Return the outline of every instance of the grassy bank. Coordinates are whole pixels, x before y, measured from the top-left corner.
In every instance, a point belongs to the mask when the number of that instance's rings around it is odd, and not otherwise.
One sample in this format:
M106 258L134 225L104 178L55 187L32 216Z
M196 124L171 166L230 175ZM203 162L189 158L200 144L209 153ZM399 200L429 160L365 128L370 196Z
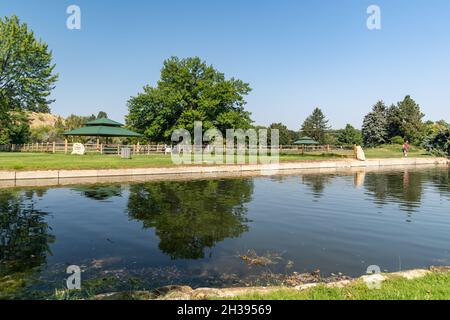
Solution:
M151 300L155 299L170 300L174 299L193 300L210 300L221 299L244 300L450 300L450 267L432 267L428 270L413 270L399 273L383 274L384 281L380 283L380 289L370 288L362 278L347 281L339 286L335 283L321 284L300 290L290 287L259 287L223 288L219 289L209 288L192 289L186 286L169 286L147 291L142 291L131 283L128 291L114 291L115 286L119 280L114 277L105 277L83 281L83 290L70 291L63 288L50 292L30 291L25 282L26 275L18 274L0 278L0 299L20 299L31 297L36 299L65 300L91 299L98 300Z
M350 285L341 288L333 287L327 287L323 285L301 291L287 288L271 292L267 294L251 293L235 297L235 299L252 300L446 300L450 299L450 273L433 272L421 278L410 280L398 277L399 278L389 279L382 283L380 289L369 289L367 285L362 280Z
M170 155L159 154L145 155L137 155L130 159L122 159L115 155L110 155L90 154L82 156L78 156L66 154L22 153L16 153L0 152L0 170L29 170L84 169L108 169L131 168L158 167L167 167L174 166ZM346 154L334 153L312 153L293 155L280 155L280 161L284 162L291 161L311 161L341 159L349 156L348 151ZM386 146L378 148L365 150L368 158L400 158L402 155L400 146ZM420 157L429 156L429 154L423 150L413 148L410 153L410 157Z

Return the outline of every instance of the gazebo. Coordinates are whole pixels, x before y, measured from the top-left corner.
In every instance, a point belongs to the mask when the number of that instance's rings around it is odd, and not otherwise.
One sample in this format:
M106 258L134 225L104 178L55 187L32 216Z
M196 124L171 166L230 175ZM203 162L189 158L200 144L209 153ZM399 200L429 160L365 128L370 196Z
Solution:
M123 128L123 124L117 122L110 119L104 118L98 118L100 119L93 120L86 123L84 127L79 128L69 131L64 132L64 136L88 136L97 138L97 150L99 147L99 137L138 137L142 136L141 134L131 131L127 129ZM67 145L67 138L66 143Z
M294 145L319 145L319 143L310 137L304 136L306 137L301 137L301 138L294 142Z
M301 146L302 154L305 152L305 148L308 146L317 145L319 145L319 143L310 137L306 136L300 138L293 143L294 145L298 145Z

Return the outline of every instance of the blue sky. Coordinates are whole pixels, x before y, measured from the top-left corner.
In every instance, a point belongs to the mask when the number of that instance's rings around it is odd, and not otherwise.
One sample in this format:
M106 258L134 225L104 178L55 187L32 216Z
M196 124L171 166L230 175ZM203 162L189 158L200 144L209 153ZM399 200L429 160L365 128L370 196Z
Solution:
M158 79L163 60L174 55L181 57L199 56L230 77L234 76L250 83L253 90L247 99L247 107L257 124L267 125L273 122L282 122L292 129L298 129L306 116L317 106L323 109L333 127L343 127L347 122L360 127L363 117L377 100L382 99L389 104L400 100L409 93L421 106L428 119L444 119L450 122L450 100L448 95L450 79L450 0L306 0L302 1L182 0L113 1L99 0L1 0L0 5L0 16L16 14L34 30L52 49L60 77L53 95L56 101L52 106L53 113L63 115L96 113L100 110L107 111L111 118L122 122L127 111L126 103L130 96L136 95L147 84L154 85ZM66 8L72 4L79 5L82 13L82 30L67 30L66 25ZM382 30L371 31L366 28L367 7L372 4L380 5L382 17Z

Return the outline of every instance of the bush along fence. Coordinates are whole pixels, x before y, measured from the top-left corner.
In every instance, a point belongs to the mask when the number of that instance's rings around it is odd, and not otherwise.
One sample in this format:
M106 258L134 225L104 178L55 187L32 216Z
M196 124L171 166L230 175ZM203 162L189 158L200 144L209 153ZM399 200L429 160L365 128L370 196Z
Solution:
M82 145L84 145L86 153L93 153L111 155L121 155L121 148L130 148L132 154L148 155L153 154L164 154L176 151L176 147L164 144L139 144L127 145L119 144L87 143ZM0 145L0 151L7 152L22 152L45 153L62 153L69 154L72 152L74 143L66 142L61 143L57 142L46 142L44 143L12 144L6 145ZM304 145L285 145L279 147L276 151L280 154L290 155L312 153L332 153L344 156L354 156L354 146L319 145L308 146ZM206 144L202 149L209 148ZM248 145L244 150L249 151ZM258 147L259 150L265 151L265 150ZM268 147L269 154L271 149ZM226 149L224 145L224 153Z

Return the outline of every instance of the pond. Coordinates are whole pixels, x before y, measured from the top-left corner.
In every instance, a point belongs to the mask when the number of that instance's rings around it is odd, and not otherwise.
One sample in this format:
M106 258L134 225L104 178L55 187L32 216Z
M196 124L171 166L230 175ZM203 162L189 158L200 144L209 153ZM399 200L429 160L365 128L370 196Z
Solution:
M345 172L337 174L305 174L195 180L189 181L162 181L37 188L12 188L0 190L0 280L4 284L14 279L20 283L9 288L11 297L43 297L65 287L67 265L78 265L83 270L81 283L95 293L131 289L148 289L171 284L220 287L277 283L296 273L315 272L325 277L340 273L350 276L363 275L369 265L378 265L382 270L391 271L450 264L450 184L448 167L427 167L373 172Z

